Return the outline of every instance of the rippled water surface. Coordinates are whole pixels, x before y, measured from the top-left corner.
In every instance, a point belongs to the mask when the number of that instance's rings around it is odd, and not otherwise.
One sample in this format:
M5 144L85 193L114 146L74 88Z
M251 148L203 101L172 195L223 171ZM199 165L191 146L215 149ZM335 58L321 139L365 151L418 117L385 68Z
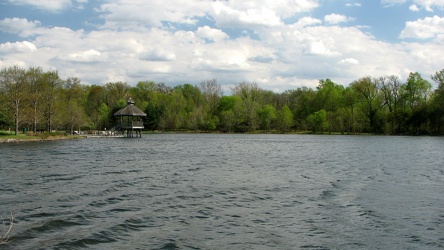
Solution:
M267 249L444 249L444 137L333 136L285 135L152 134L137 138L93 138L78 140L9 144L0 144L0 214L4 219L12 212L16 218L9 244L0 247L9 249Z

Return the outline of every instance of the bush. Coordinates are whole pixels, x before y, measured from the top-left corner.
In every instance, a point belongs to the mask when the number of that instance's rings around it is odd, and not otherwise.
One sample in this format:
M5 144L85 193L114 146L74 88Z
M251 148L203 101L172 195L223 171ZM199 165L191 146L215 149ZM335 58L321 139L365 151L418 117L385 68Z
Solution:
M0 131L0 136L3 135L13 135L14 133L15 132L4 131Z

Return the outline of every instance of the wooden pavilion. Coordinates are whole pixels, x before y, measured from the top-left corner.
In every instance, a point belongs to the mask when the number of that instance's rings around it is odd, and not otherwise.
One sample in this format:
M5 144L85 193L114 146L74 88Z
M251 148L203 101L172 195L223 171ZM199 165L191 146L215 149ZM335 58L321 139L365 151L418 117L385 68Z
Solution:
M130 97L127 102L127 106L114 113L114 115L119 119L115 127L116 130L124 134L128 137L141 137L141 134L143 127L144 129L142 116L143 117L147 115L134 105L134 101Z

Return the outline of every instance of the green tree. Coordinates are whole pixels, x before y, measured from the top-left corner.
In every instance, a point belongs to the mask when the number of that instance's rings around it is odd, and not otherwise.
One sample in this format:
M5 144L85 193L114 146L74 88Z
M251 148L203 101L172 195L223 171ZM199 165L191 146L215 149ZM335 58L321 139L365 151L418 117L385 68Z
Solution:
M222 131L230 133L234 131L233 130L236 124L236 118L234 113L232 109L220 112L219 116Z
M218 106L219 101L222 96L223 92L222 91L221 85L218 84L216 79L212 79L210 80L206 80L201 82L201 89L205 100L207 104L210 108L210 112L211 116L217 115L216 114L216 110Z
M390 124L389 133L396 133L400 131L397 112L399 111L399 105L401 100L402 92L402 84L399 80L397 76L392 75L390 76L386 76L380 77L376 79L376 83L378 87L381 91L383 95L383 101L389 112L388 117Z
M308 117L307 119L312 128L312 129L314 132L315 133L324 131L328 128L327 113L326 111L322 109L322 110L315 112Z
M410 73L406 83L403 87L404 87L404 99L406 103L409 108L408 112L409 116L406 122L409 125L413 128L413 132L417 133L420 132L422 126L425 125L428 119L427 114L427 101L430 94L431 84L427 80L423 79L419 73L415 72L416 73Z
M317 111L323 109L327 111L327 118L330 130L340 130L342 129L341 125L342 117L338 117L343 113L335 112L340 108L344 106L344 96L343 98L344 87L335 83L329 79L324 80L320 80L318 85L315 99L314 104L314 110Z
M431 85L427 80L423 79L419 73L415 72L416 73L410 73L406 83L404 86L405 92L405 97L408 104L412 112L413 111L420 106L425 104L430 93Z
M22 108L26 99L26 92L27 86L25 78L26 71L18 66L13 66L0 71L0 88L5 94L5 98L9 108L11 109L14 117L14 121L15 133L17 135L19 130L19 126L21 121L21 116Z
M186 101L184 97L180 91L173 91L167 94L163 94L161 100L160 105L163 105L165 108L164 116L162 117L161 122L165 129L171 129L169 130L178 129L182 129L186 123L187 114L185 109L186 105Z
M46 121L47 131L51 132L53 128L53 123L55 123L58 117L60 108L58 105L60 96L60 92L62 84L62 81L59 76L57 71L49 71L44 73L42 77L42 90L43 104L44 116Z
M216 113L219 114L224 111L226 111L233 110L235 103L237 100L241 100L240 97L234 96L222 96L220 101L216 110Z
M190 84L186 84L182 85L179 85L173 88L174 92L178 95L182 95L181 101L184 106L182 107L184 112L181 112L183 119L181 123L183 128L197 130L199 126L203 123L203 119L205 119L206 115L206 111L203 105L203 99L202 94L199 88Z
M257 112L260 107L261 90L255 82L250 83L246 82L241 83L237 84L231 89L234 96L240 97L242 101L242 105L240 106L238 111L242 113L242 115L245 119L244 121L245 125L249 131L253 131L257 128L258 124L258 117Z
M106 103L108 107L114 107L117 101L122 100L128 100L129 96L130 88L128 84L123 82L109 82L111 83L107 83L105 87L106 91Z
M378 111L385 105L385 103L376 83L371 77L367 76L367 77L362 78L351 83L351 86L357 94L358 101L362 104L362 108L367 117L368 117L370 129L373 132L377 132L378 128L376 127L377 123L376 116Z
M277 126L279 130L283 133L284 133L290 129L290 128L293 124L293 115L290 109L287 105L286 105L282 107L282 109L277 112Z
M180 85L173 89L178 90L180 90L182 94L189 104L191 109L193 109L196 107L201 106L203 99L201 91L197 86L194 86L190 84L183 84L185 85Z
M216 116L211 115L211 113L207 112L206 112L201 116L203 117L202 122L200 126L202 130L208 131L212 131L216 129L220 122L218 117Z
M242 102L241 98L237 96L222 96L217 107L216 112L219 118L220 126L220 130L228 132L233 132L237 126L245 120L243 116L243 112L240 107Z
M348 86L344 91L343 93L344 103L344 109L340 111L348 115L341 116L343 119L342 123L343 122L345 129L348 133L353 133L356 131L355 124L355 107L358 99L357 94L352 87Z
M438 84L438 88L435 91L435 92L432 104L432 111L430 112L430 116L431 122L436 132L441 132L441 130L444 126L443 127L444 121L444 69L438 71L433 75L431 76L432 80L436 82Z
M315 88L317 89L315 103L315 110L325 109L327 111L335 111L339 108L342 107L344 102L342 94L345 88L341 85L338 85L329 79L325 80L320 80L319 85Z
M145 128L151 130L155 130L159 129L160 122L162 117L164 117L165 109L166 108L162 105L156 105L152 103L148 103L144 111L147 114L146 119L144 124Z
M316 93L313 89L304 87L294 90L290 90L286 92L288 95L288 99L289 107L292 111L294 116L294 124L296 129L304 130L308 128L307 117L314 112L314 103L316 100Z
M107 105L106 103L101 103L101 104L98 110L98 124L99 124L98 128L101 129L105 129L110 127L110 120L109 122L110 116L110 109Z
M75 127L79 128L87 124L87 119L85 111L83 107L86 100L86 91L82 84L80 79L75 77L69 77L67 80L63 81L63 88L62 95L64 102L60 103L64 105L62 111L64 123L70 131L72 135Z
M101 86L93 85L89 87L86 101L85 108L87 114L91 120L92 124L92 128L97 129L99 129L101 125L100 123L101 121L101 114L99 113L99 109L105 101L106 97L106 90Z
M0 92L0 128L6 129L6 128L10 126L14 123L12 120L12 114L11 116L10 111L8 108L7 98L5 94L1 90Z
M44 71L40 68L36 68L32 67L27 70L25 77L28 86L27 91L27 98L28 116L30 121L33 125L33 132L36 133L38 124L43 117L42 110L42 100L43 102L42 93L42 87Z
M273 106L269 105L264 105L258 112L258 114L260 122L261 129L263 129L268 132L270 129L273 121L274 122L276 118L276 110Z
M137 105L141 110L145 110L149 102L150 103L157 104L158 100L157 84L156 84L152 81L139 81L135 87L130 88L130 94L133 99L137 104Z

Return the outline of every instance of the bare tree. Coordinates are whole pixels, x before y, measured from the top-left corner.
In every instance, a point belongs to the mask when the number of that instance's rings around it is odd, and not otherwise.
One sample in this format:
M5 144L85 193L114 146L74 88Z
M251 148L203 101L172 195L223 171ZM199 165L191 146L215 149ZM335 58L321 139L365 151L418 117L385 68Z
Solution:
M70 129L70 133L73 134L75 126L79 127L79 131L81 126L86 123L85 112L82 106L82 102L85 96L85 89L82 87L80 79L74 77L70 77L65 81L63 83L64 92L63 101L64 99L63 108L64 122Z
M206 101L210 108L211 115L215 115L216 111L219 101L223 94L222 90L221 85L218 84L216 79L212 79L210 80L206 80L201 82L201 89Z
M358 95L358 100L364 104L363 111L364 109L370 123L370 127L374 132L376 123L376 114L385 104L379 91L378 84L377 86L376 81L369 76L368 76L358 79L360 80L353 81L350 85L353 89Z
M118 100L127 100L129 96L130 87L127 83L121 82L111 82L106 84L107 96L107 103L106 103L110 108L114 107Z
M390 115L392 133L395 128L397 123L395 113L394 113L397 109L401 97L402 85L399 80L397 76L392 75L390 76L385 76L375 79L376 84L383 94L384 96L384 104L388 107Z
M43 95L44 113L46 119L47 125L47 131L50 132L52 131L54 121L58 114L57 109L57 102L59 97L61 85L62 85L62 80L60 79L57 71L48 71L43 76L43 87L42 91Z
M243 112L247 126L250 131L254 131L256 129L258 120L257 112L260 107L260 102L262 90L258 87L257 83L253 82L249 83L250 82L243 82L238 84L237 84L231 89L233 95L241 98L243 106Z
M29 106L30 111L30 115L32 118L33 128L33 132L36 133L38 120L41 115L41 111L40 113L42 98L41 89L43 70L40 68L35 68L31 67L26 73L26 79L28 87L28 94L27 98Z

